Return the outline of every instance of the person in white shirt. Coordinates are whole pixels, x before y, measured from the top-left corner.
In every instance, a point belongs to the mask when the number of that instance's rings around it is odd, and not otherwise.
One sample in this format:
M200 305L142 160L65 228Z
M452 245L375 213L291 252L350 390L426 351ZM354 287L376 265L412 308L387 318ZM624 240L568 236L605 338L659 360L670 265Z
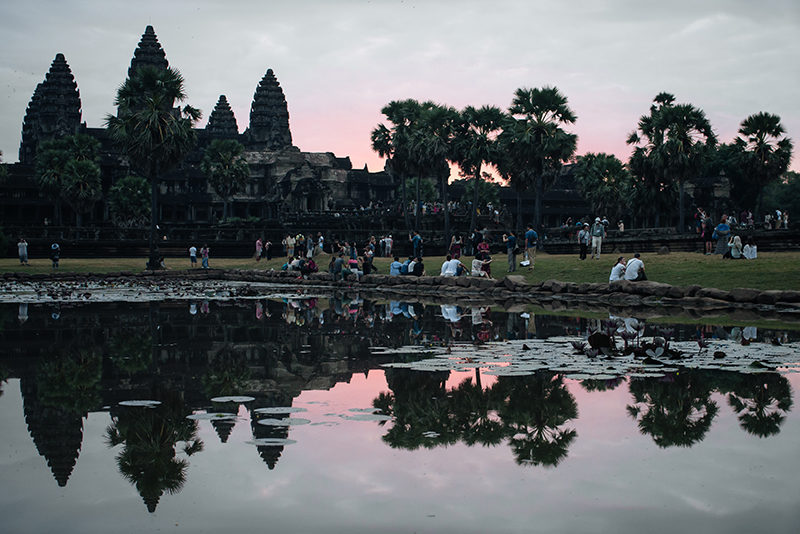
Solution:
M634 254L634 258L628 261L626 266L624 278L626 280L635 281L642 280L646 280L643 261L640 258L640 253Z
M626 263L624 257L619 257L616 263L612 268L609 279L609 282L620 280L623 280L626 268Z
M447 277L457 276L458 272L458 267L461 263L458 259L453 259L451 255L448 254L446 258L442 265L440 275Z

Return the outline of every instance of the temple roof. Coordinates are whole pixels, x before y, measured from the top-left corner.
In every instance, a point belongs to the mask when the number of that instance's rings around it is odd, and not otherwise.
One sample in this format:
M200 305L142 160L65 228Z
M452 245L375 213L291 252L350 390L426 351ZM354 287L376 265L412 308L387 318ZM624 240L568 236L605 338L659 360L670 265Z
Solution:
M227 100L225 95L221 95L210 116L205 129L211 137L224 138L236 138L238 135L238 126L233 112Z
M149 65L158 68L166 69L169 65L164 51L159 42L152 26L148 25L134 53L128 72L128 77L132 76L133 72L140 67Z
M268 150L279 150L293 146L289 125L289 116L287 103L283 92L272 70L268 69L256 90L251 107L250 120L248 131L248 142L262 146Z
M44 81L38 85L29 104L23 123L20 153L20 161L24 163L32 163L38 143L50 139L75 134L81 122L81 101L77 84L63 54L58 53L53 61Z

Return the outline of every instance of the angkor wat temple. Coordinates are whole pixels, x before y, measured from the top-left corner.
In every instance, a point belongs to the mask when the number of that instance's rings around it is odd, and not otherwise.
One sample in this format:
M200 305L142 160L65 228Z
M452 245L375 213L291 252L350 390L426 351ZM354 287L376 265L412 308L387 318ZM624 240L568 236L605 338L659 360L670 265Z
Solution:
M293 145L286 98L272 69L268 69L256 88L251 106L248 128L242 133L225 95L220 95L205 127L196 130L198 141L195 148L175 170L163 176L160 186L160 221L166 223L208 223L218 221L222 216L222 201L208 185L198 166L205 149L213 139L235 139L244 145L251 177L245 191L233 198L231 216L242 218L277 219L282 210L301 212L351 208L379 201L387 202L393 199L395 187L387 173L352 168L349 157L338 157L331 153L303 152ZM81 119L81 101L77 83L63 54L58 53L43 81L36 87L24 117L18 164L8 166L9 178L0 194L3 215L0 223L9 226L41 225L46 218L53 222L54 204L39 192L34 176L37 147L44 141L77 133L88 134L101 142L101 168L104 199L114 182L129 174L129 163L119 148L113 145L105 128L88 126ZM129 76L138 68L147 65L165 69L170 65L151 25L147 26L130 63ZM97 225L109 220L108 209L101 200L85 219L86 223Z

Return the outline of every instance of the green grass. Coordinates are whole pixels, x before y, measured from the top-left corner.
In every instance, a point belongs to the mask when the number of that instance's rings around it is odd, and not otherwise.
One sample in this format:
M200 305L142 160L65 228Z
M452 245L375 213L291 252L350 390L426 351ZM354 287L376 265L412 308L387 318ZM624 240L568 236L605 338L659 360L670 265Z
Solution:
M727 289L742 287L761 289L800 290L800 252L760 253L758 260L723 260L718 256L706 256L695 253L673 253L668 255L642 254L649 280L684 286L689 285ZM577 256L538 254L533 271L522 267L515 273L524 276L529 282L539 282L550 279L575 282L607 283L609 273L616 259L612 254L605 255L599 260L579 261ZM115 258L72 259L67 257L61 260L59 272L105 273L123 271L139 272L144 270L146 258ZM211 258L210 267L220 269L280 269L284 259L257 262L253 259L231 258ZM32 259L28 267L20 266L17 258L2 258L0 262L0 272L52 273L51 262L47 259ZM495 255L491 273L496 279L507 275L506 255ZM426 257L425 262L428 274L438 274L444 257ZM189 269L189 259L168 258L166 262L168 268L174 270ZM386 274L391 259L378 257L375 261L381 274ZM316 259L321 269L326 270L330 256L325 253Z

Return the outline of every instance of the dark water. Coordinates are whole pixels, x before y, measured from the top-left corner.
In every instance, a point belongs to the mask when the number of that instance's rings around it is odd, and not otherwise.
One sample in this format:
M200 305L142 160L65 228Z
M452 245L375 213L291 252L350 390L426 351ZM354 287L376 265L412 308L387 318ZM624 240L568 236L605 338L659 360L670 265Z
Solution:
M647 372L611 372L610 365L624 358L622 352L594 357L611 375L579 379L588 359L558 345L596 331L623 333L629 322L502 312L502 308L473 310L407 303L376 303L354 298L191 303L0 306L0 463L2 532L259 532L796 532L800 514L800 424L794 397L797 389L798 332L790 329L704 324L663 326L642 321L624 343L643 350L660 337L680 359L645 366L646 354L629 356ZM528 370L499 358L515 351L528 363L539 358ZM438 354L434 370L422 371L432 354ZM131 400L160 402L151 406L125 406ZM245 396L238 401L214 402L212 397ZM564 358L575 360L578 371L565 368ZM703 354L698 337L713 345ZM718 361L708 353L724 350ZM209 412L234 415L210 418Z

